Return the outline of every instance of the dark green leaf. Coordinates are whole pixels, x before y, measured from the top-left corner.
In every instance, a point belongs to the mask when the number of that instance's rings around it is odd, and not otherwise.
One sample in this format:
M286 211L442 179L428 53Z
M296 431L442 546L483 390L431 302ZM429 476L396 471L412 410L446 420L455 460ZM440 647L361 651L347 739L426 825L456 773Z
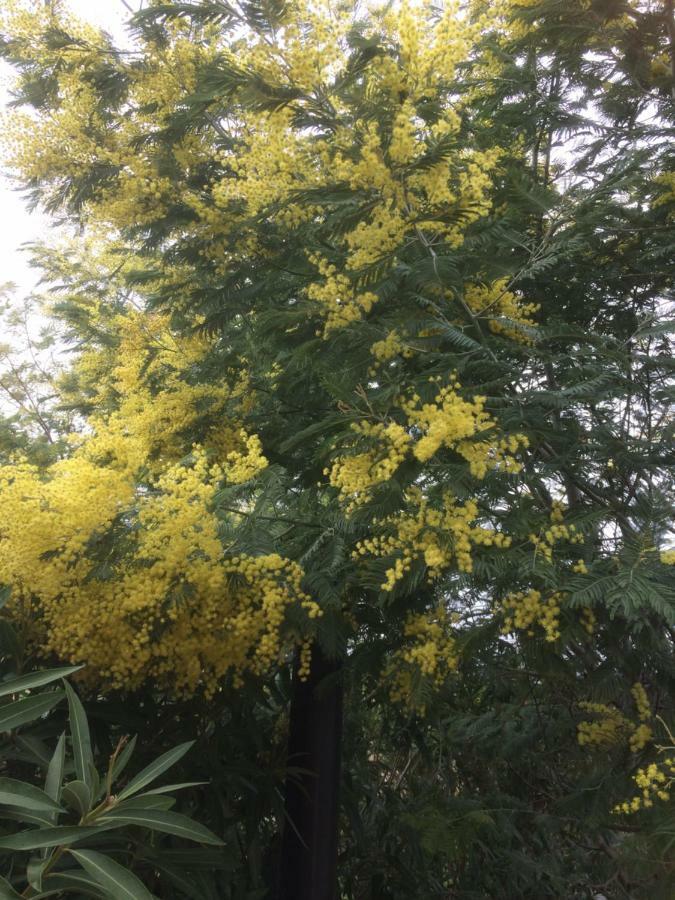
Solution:
M43 892L31 900L56 896L63 896L67 897L71 895L96 898L96 900L107 900L107 896L99 883L80 870L74 870L67 872L50 874L43 878Z
M78 779L88 785L92 782L91 768L93 767L93 757L89 729L85 710L79 698L73 689L68 683L64 682L68 699L71 736L75 767Z
M223 843L213 832L185 816L175 813L157 810L119 810L113 809L105 814L100 820L102 824L112 823L133 825L167 833L202 843L215 845Z
M62 811L60 806L42 790L30 784L10 778L0 777L0 803L38 812L57 812Z
M83 666L74 666L42 671L19 677L0 683L0 697L45 685L74 673L80 670Z
M72 855L89 874L103 887L108 895L115 900L152 900L152 895L138 878L130 871L106 855L93 851L71 851Z
M9 731L41 717L55 706L63 698L64 693L59 690L49 692L35 696L26 697L8 704L0 708L0 731Z
M175 791L192 787L202 786L209 783L207 782L190 782L167 785L159 788L152 789L142 796L154 795L172 792Z
M133 778L123 790L118 795L120 800L137 793L181 759L189 750L193 745L195 741L190 741L182 744L162 755Z
M61 733L58 742L48 768L45 783L45 793L58 803L60 800L61 788L63 780L65 761L65 733Z
M89 785L78 779L67 784L63 788L62 797L64 802L82 816L86 815L90 811L92 804L92 793Z
M0 848L12 850L30 850L63 845L67 846L100 833L106 829L101 827L77 826L63 826L30 830L0 837ZM108 827L116 827L116 823L109 823Z

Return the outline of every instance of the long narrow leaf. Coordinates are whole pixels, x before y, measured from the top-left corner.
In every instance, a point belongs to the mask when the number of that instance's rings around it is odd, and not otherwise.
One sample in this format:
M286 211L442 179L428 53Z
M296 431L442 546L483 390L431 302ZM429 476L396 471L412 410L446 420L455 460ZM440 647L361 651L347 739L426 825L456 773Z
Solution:
M151 796L148 794L141 794L123 801L114 809L119 810L127 810L170 809L176 802L173 797L165 796L160 794Z
M72 855L85 870L97 881L114 900L152 900L152 895L139 879L130 871L106 855L93 851L71 851Z
M141 791L144 787L153 781L177 762L186 754L193 745L195 741L191 741L182 744L163 754L134 777L124 789L119 794L119 799L123 799Z
M150 790L143 796L163 794L196 786L202 786L209 783L205 781L199 782L191 782L172 784Z
M45 793L58 804L60 800L65 764L65 733L61 733L58 742L48 768L45 783ZM51 821L56 821L56 812L50 815Z
M90 810L92 806L92 795L91 790L88 785L81 781L75 780L65 785L63 789L63 802L82 816L86 815Z
M31 763L35 762L38 766L48 766L51 759L51 755L47 745L35 735L28 733L25 734L17 733L16 738L16 746L27 752L26 753L25 761Z
M76 772L79 780L91 786L91 774L90 767L93 767L93 757L89 729L85 710L79 698L73 689L68 683L64 682L69 704L69 715L73 754Z
M0 697L46 685L53 682L66 677L80 670L83 666L73 666L41 671L33 673L0 683Z
M98 882L80 870L74 870L66 873L56 873L49 875L43 879L43 892L32 900L53 896L68 896L72 894L96 898L107 898L104 890Z
M68 846L76 842L95 835L107 829L103 826L65 826L61 827L40 828L0 837L0 848L11 850L30 850L63 845ZM116 827L124 823L109 822L107 828Z
M30 859L27 868L27 879L34 891L42 891L42 886L44 870L49 861L47 858L34 857Z
M20 726L39 718L53 708L65 696L60 690L21 699L0 708L0 732L12 730Z
M33 812L9 806L5 807L0 807L0 819L4 820L36 825L40 827L50 827L53 823L52 814L45 812Z
M223 843L213 832L183 815L171 812L158 810L138 810L112 809L100 819L102 824L112 822L127 825L134 825L179 836L189 840L212 845L219 845Z
M57 812L62 811L60 806L41 789L21 781L10 778L0 777L0 803L11 806L16 806L22 809L40 812Z

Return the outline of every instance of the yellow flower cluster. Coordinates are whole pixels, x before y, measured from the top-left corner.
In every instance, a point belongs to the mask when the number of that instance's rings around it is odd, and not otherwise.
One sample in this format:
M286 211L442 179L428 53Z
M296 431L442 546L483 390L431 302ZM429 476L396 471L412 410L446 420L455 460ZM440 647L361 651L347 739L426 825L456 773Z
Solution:
M654 177L654 184L658 186L659 192L652 204L654 208L664 205L669 205L675 202L675 172L664 172Z
M420 145L416 138L415 108L410 100L406 100L401 106L394 118L391 141L388 148L389 159L396 165L405 165L411 162L419 151Z
M72 454L41 471L19 460L0 469L0 499L4 512L0 532L0 583L12 587L11 615L26 622L36 654L87 664L82 677L100 689L133 689L149 679L179 694L213 693L226 676L239 680L246 672L261 675L300 644L321 609L301 591L301 568L277 555L228 558L220 536L221 525L215 506L222 484L247 482L267 465L258 436L249 434L232 414L244 416L252 399L245 374L238 373L220 383L199 384L195 374L211 347L205 338L176 338L162 315L137 312L106 316L94 308L88 310L98 328L109 331L114 345L85 351L75 367L79 391L98 408L73 444ZM290 630L285 621L291 605L303 613ZM191 445L185 435L202 434L203 443Z
M350 131L339 132L337 147L320 146L321 162L325 168L332 167L333 175L336 181L348 184L353 191L363 190L372 193L385 202L393 202L400 207L404 201L403 184L394 175L386 162L380 135L372 122L364 125L358 135L358 153L354 152L354 136Z
M428 461L441 447L453 449L468 462L471 473L478 478L484 478L490 469L501 468L506 472L518 472L522 467L513 455L522 447L528 447L528 439L523 434L513 434L498 440L472 440L476 435L496 429L496 421L484 410L485 398L477 396L470 400L463 399L458 392L461 387L456 376L452 374L449 386L441 387L431 403L424 403L416 393L410 400L402 399L401 406L410 424L422 430L424 435L414 445L413 453L420 462Z
M400 336L396 330L391 330L383 340L374 343L370 348L371 353L379 363L387 362L399 355L403 354L405 350L405 346L402 341Z
M169 180L162 176L152 150L136 138L164 125L178 103L194 90L197 67L212 57L216 49L214 29L204 28L201 41L192 39L186 22L170 26L172 40L159 51L156 46L145 46L144 66L126 65L118 78L128 86L125 114L112 129L102 112L91 73L100 71L102 59L114 59L108 39L98 29L84 24L68 13L65 4L39 4L24 0L7 0L0 12L0 29L18 43L23 59L49 72L50 81L59 99L53 104L45 104L38 114L13 113L2 133L10 165L26 179L39 181L55 195L65 180L81 178L84 172L105 167L115 176L114 184L102 188L82 212L89 223L102 223L122 230L130 223L145 224L163 216L175 198ZM58 30L73 37L73 41L59 44L50 39L50 31ZM190 165L198 163L198 153L190 157Z
M534 635L533 626L537 625L543 629L546 642L555 642L560 636L560 614L562 595L557 592L551 593L548 597L544 598L541 592L535 589L524 592L514 592L507 595L501 602L501 608L505 615L502 633L507 634L512 632L514 628L520 630L525 630L530 637Z
M632 752L636 753L643 749L646 745L652 741L654 736L652 728L643 722L635 727L629 738L629 747Z
M540 590L530 589L530 590L510 593L498 603L498 612L505 617L501 630L502 634L511 634L515 629L526 632L529 637L535 636L534 626L538 626L543 629L546 642L554 642L560 638L560 615L565 594L554 592L545 597ZM593 635L597 622L596 616L590 607L582 607L580 619L581 625L589 635Z
M320 215L320 209L293 201L294 192L337 184L370 194L367 214L337 242L343 255L339 269L310 253L310 259L319 276L308 286L306 296L317 303L324 320L323 335L356 321L369 313L378 296L358 290L357 271L394 252L419 225L459 246L469 224L489 212L493 172L501 150L466 149L430 168L417 171L411 165L431 141L460 128L460 115L450 107L437 122L428 125L418 113L408 86L408 97L397 96L391 113L390 138L367 119L350 129L339 129L330 144L294 127L294 118L305 102L302 98L272 112L241 112L232 149L219 153L225 174L212 185L212 203L191 194L188 201L199 216L209 220L210 227L247 232L247 219L265 209L270 219L294 228ZM335 11L301 4L289 11L277 36L279 47L252 34L242 39L235 64L247 63L263 77L307 88L345 64L348 22L344 17L335 30ZM384 17L383 23L393 54L376 56L364 70L369 100L376 107L383 91L389 96L394 85L402 89L409 82L439 86L452 70L470 42L470 30L455 9L448 9L441 20L429 25L431 33L420 46L410 40L410 14ZM462 226L444 224L449 208L462 209ZM316 22L311 35L300 27L303 14ZM331 52L316 47L331 32ZM324 89L338 107L343 104L325 83ZM400 41L401 53L393 52Z
M452 621L445 608L440 606L429 613L409 615L405 624L403 645L393 656L384 673L384 680L389 686L391 700L424 714L424 706L420 701L418 687L423 680L436 689L442 686L449 675L456 670L459 660L451 627Z
M394 250L402 243L407 227L403 214L390 201L378 205L372 212L367 220L361 222L351 231L346 234L345 242L350 251L346 263L347 269L356 270L363 268L376 261Z
M228 442L234 445L236 449L231 449L224 453L221 465L226 480L234 484L242 484L252 479L268 466L268 462L262 451L262 445L259 437L254 434L249 435L243 428L238 428L234 434L234 429L230 429L228 435ZM214 442L210 433L208 446L210 450L214 447ZM218 436L222 436L222 430Z
M628 744L631 752L637 753L655 738L652 729L647 723L652 717L651 706L643 685L637 681L630 690L635 704L638 720L637 722L625 716L615 707L603 704L587 702L579 703L580 708L599 717L591 721L582 721L578 726L578 741L580 745L590 745L607 746L618 743L628 735Z
M76 458L55 464L45 479L25 464L0 470L0 496L8 516L0 531L0 583L12 585L12 615L30 615L37 624L35 652L86 665L83 677L104 689L134 688L150 678L177 693L214 692L226 674L238 679L246 671L261 675L291 651L293 639L284 636L286 609L292 604L304 609L309 620L321 614L321 609L302 592L300 567L276 555L226 558L219 535L219 522L213 511L214 496L224 476L220 467L211 463L205 452L195 447L190 465L168 465L147 490L138 491L126 474ZM106 539L116 522L124 525L125 535L113 548Z
M670 802L672 784L675 783L675 758L667 757L660 763L652 763L646 767L638 769L633 779L641 792L630 800L619 804L614 808L613 812L628 814L652 807L655 799L665 802Z
M300 681L306 681L308 678L311 670L312 650L312 643L310 640L306 640L300 645L299 662L297 673Z
M355 289L346 275L339 273L337 267L329 263L314 253L309 258L323 277L322 281L313 282L307 289L307 296L321 305L322 313L325 318L325 335L336 329L341 328L362 318L363 313L369 312L377 299L377 295L371 292L360 292Z
M458 3L450 2L444 4L441 16L432 23L419 15L419 7L407 0L402 1L397 10L385 5L382 19L384 30L396 41L398 53L398 73L390 72L387 80L394 99L402 89L415 100L420 99L439 86L452 84L458 65L466 60L470 52L471 44L477 33L475 26L462 16Z
M394 564L386 571L386 579L381 586L382 591L390 591L409 572L415 561L424 561L430 579L437 577L453 563L462 571L469 572L473 569L472 550L475 546L509 547L509 537L493 529L474 525L479 513L476 503L470 500L460 505L451 494L445 494L443 509L433 508L417 488L408 492L406 510L375 522L384 533L358 542L353 553L353 559L369 555L383 558L394 557Z
M662 551L660 554L660 559L661 563L668 565L675 565L675 548L670 550Z
M255 215L271 204L285 201L301 183L306 187L316 182L317 174L313 169L307 141L292 125L293 111L289 106L267 113L248 113L244 120L245 137L245 147L237 153L221 154L221 160L228 168L228 175L214 183L212 194L217 210L229 209L233 202L245 203L250 214Z
M649 720L652 715L650 703L643 685L639 681L633 685L631 691L635 704L639 719L643 722Z
M564 505L559 501L554 501L550 515L550 524L538 535L533 533L529 534L529 541L535 546L535 555L541 553L547 561L551 562L553 558L553 548L558 541L567 541L573 544L583 543L584 539L582 534L577 532L575 524L564 524ZM584 560L578 560L573 568L574 572L583 573L588 572Z
M99 31L77 20L62 9L58 11L58 19L48 4L27 4L18 0L7 0L0 9L0 32L12 37L24 58L46 68L59 85L60 102L56 108L45 109L43 127L37 128L33 116L17 112L4 121L2 140L11 165L21 171L25 178L39 180L52 177L57 172L63 176L77 177L84 167L89 167L97 160L109 163L114 139L98 142L97 136L105 131L103 120L96 106L96 94L91 84L80 78L68 62L73 60L75 47L81 69L97 64L105 43ZM60 27L74 37L70 50L51 45L42 38L48 29Z
M165 464L185 456L185 435L204 420L202 443L221 467L223 477L232 483L241 483L252 478L267 466L259 438L246 432L231 416L244 413L252 399L245 372L231 373L231 382L201 384L188 380L188 374L210 351L210 341L198 338L179 338L172 334L165 317L153 314L135 312L117 316L109 324L116 338L115 349L85 352L74 368L94 391L92 401L100 411L89 418L87 432L80 437L79 455L94 462L125 470L131 477L144 467L158 473ZM106 411L111 402L117 407Z
M632 752L636 753L643 749L647 744L653 740L654 736L652 728L646 723L651 719L652 715L651 706L645 690L642 684L638 682L633 685L631 691L635 704L640 724L635 726L629 740L629 746Z
M539 304L524 302L508 289L509 278L501 278L488 285L478 284L466 285L464 293L465 301L478 318L488 317L490 329L496 333L501 333L520 343L531 343L532 339L524 330L514 327L508 323L499 321L499 316L526 327L535 325L532 315L539 310Z
M328 476L330 484L339 489L341 499L353 505L363 502L370 498L373 488L389 479L404 459L407 453L410 437L405 429L397 423L370 423L366 421L352 424L352 430L361 438L365 438L376 444L374 448L350 455L341 455L330 468L324 469L324 475Z
M663 760L651 763L645 767L639 768L633 778L640 792L630 800L617 804L614 808L614 813L628 814L652 807L656 799L668 803L671 797L671 789L675 779L675 758L667 755ZM632 692L640 720L644 723L651 717L651 708L643 686L637 682L633 687ZM675 750L675 738L662 720L670 742L669 746L658 748L660 754ZM636 749L631 745L632 750L641 749L647 741L652 740L651 730L644 743L640 738ZM636 728L635 735L640 730Z
M594 714L597 718L580 722L577 727L577 739L580 746L591 745L603 747L616 744L623 740L631 725L630 721L615 707L600 703L582 702L577 705L584 711Z
M0 583L8 585L22 584L24 579L30 579L36 593L50 600L58 597L62 583L85 578L92 567L82 560L82 554L93 536L110 528L123 507L133 498L133 485L125 473L100 468L85 460L67 459L56 463L49 469L49 478L43 479L37 468L21 462L0 468L0 495L3 511L3 520L0 526Z
M581 613L581 623L586 632L590 635L594 633L597 622L597 619L593 611L590 607L583 607Z

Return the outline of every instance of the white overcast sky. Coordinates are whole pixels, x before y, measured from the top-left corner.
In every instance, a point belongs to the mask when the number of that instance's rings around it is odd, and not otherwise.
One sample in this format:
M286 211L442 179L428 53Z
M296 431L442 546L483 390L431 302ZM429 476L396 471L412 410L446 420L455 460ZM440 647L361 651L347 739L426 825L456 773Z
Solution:
M36 282L35 273L28 267L26 254L20 250L22 244L43 238L48 234L49 221L38 213L29 213L22 196L8 178L4 169L0 169L0 284L14 282L22 293L29 292ZM79 16L100 26L120 40L124 40L124 23L130 14L122 0L67 0L67 5ZM4 106L8 99L8 70L4 66L0 71L0 105ZM128 0L128 5L138 9L140 0Z

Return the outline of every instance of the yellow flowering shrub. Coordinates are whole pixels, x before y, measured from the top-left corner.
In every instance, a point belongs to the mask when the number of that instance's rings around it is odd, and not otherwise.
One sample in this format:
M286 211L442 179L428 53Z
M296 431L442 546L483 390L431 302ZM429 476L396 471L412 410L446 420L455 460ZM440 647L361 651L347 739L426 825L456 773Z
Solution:
M293 642L282 636L287 608L295 603L310 620L320 614L320 608L301 591L301 568L275 554L258 557L226 557L213 501L224 474L202 449L194 448L191 464L169 464L147 489L137 490L127 474L95 465L78 457L54 465L46 477L26 465L7 466L0 470L0 496L8 515L0 531L0 582L12 586L11 614L20 621L28 615L36 653L57 655L60 659L87 664L82 677L103 688L135 688L149 678L177 693L213 692L226 674L239 679L245 671L261 675L288 653ZM126 530L120 547L112 557L104 551L107 533L117 523Z
M131 310L102 322L116 338L113 346L85 350L75 365L79 386L96 404L81 433L71 437L72 454L41 471L19 459L0 468L0 500L5 511L0 529L0 584L12 587L9 614L24 627L35 654L86 664L81 678L102 689L134 689L148 679L179 694L213 693L227 675L239 681L246 672L261 675L287 656L321 610L301 589L302 569L276 554L230 557L221 539L216 497L222 486L248 482L267 466L259 436L249 433L233 415L243 416L253 398L244 371L218 382L200 383L193 375L210 348L207 338L174 336L165 317ZM189 445L184 435L202 432L204 443ZM296 608L293 628L286 627L289 607Z
M486 16L467 17L454 2L446 4L439 16L430 4L421 10L404 3L397 9L371 9L373 35L377 35L382 49L363 65L364 95L373 110L387 111L388 122L380 128L372 117L357 115L336 87L351 55L350 34L359 16L358 9L300 0L287 6L273 35L243 27L234 40L213 24L198 25L179 18L166 23L167 41L161 46L141 34L137 36L144 66L116 57L119 86L124 89L124 114L114 128L108 128L89 75L112 50L104 34L80 23L57 4L35 5L26 0L7 0L0 16L0 29L10 35L24 60L49 70L56 102L38 113L13 113L5 124L3 138L10 167L25 180L40 184L47 195L57 196L62 184L92 170L100 174L97 186L79 213L84 223L111 235L164 219L179 202L195 214L185 225L185 237L208 237L202 253L221 275L229 271L227 241L235 235L239 251L260 252L256 222L262 214L270 224L293 228L323 220L326 212L305 198L308 190L349 188L362 212L352 227L334 237L332 259L308 249L307 258L315 273L304 292L309 315L318 315L324 337L369 315L380 298L360 284L361 270L390 257L412 237L430 246L439 239L459 248L470 225L491 212L493 183L503 149L475 147L466 141L430 165L418 165L429 149L459 133L464 101L451 92L457 67L468 59ZM160 133L193 92L199 70L217 62L235 72L246 71L290 96L289 101L270 109L238 105L235 115L214 123L214 132L178 133L170 146L171 162L181 170L178 181L167 176L167 163L137 136ZM297 117L314 114L316 91L345 119L332 140L318 139L311 128L297 128ZM444 108L431 120L420 111L432 94L449 98ZM505 292L499 313L527 316L527 309ZM43 38L54 27L74 36L75 42L56 46ZM193 174L208 163L214 169L207 182L195 188Z
M222 280L241 255L264 260L269 252L260 224L273 233L324 228L332 206L312 201L313 192L336 192L354 208L353 220L326 239L303 244L305 278L295 300L325 338L375 313L382 298L363 274L382 264L396 266L398 250L415 241L431 256L437 243L459 249L470 226L493 210L492 189L506 151L461 135L464 99L454 89L458 68L466 62L487 19L468 15L455 4L419 9L407 3L373 10L369 32L379 49L363 61L361 98L355 102L337 87L351 57L357 9L301 0L286 7L273 34L251 27L228 30L178 17L165 23L163 43L140 30L135 38L143 66L130 54L115 54L106 35L80 23L59 4L8 0L0 13L0 26L27 65L49 73L50 103L8 116L3 139L9 166L21 179L38 185L46 202L63 196L64 185L92 182L77 213L87 246L97 245L113 272L131 273L128 262L155 224L167 221L180 209L180 241L199 243L199 257ZM17 461L3 472L2 492L16 504L21 496L36 497L31 539L10 527L3 531L1 581L13 584L16 608L29 603L46 635L45 649L67 659L82 659L86 644L89 678L114 686L161 678L184 661L187 681L178 690L212 689L225 672L258 671L280 655L285 604L303 605L298 572L285 561L277 570L271 557L230 563L221 544L215 500L221 486L246 484L269 465L259 436L246 425L256 398L245 366L204 379L199 370L215 351L208 337L178 335L167 316L130 304L117 314L88 310L93 325L114 338L110 345L82 351L62 388L63 398L92 408L80 433L70 436L71 456L42 474ZM362 415L324 473L348 509L364 503L408 461L425 465L441 450L454 450L478 479L495 469L517 474L527 440L522 434L502 435L480 396L464 397L456 377L427 402L412 393L381 418ZM413 489L410 508L376 526L380 532L356 550L392 558L384 585L389 591L417 559L433 578L451 565L470 572L474 546L508 546L508 537L481 523L476 502L460 503L448 493L437 509ZM200 73L212 66L233 75L228 116L205 117L207 127L185 131L173 126L198 84ZM172 261L147 284L147 292L170 293L172 309L190 317L192 265ZM285 95L284 103L253 103L235 84L242 71ZM395 329L370 347L377 365L412 352ZM333 132L297 124L315 114L319 95L340 119ZM499 315L527 317L531 311L497 282ZM107 112L94 84L102 64L120 93ZM103 564L99 557L110 533L124 533L124 553ZM437 115L428 115L428 97L442 97ZM74 38L60 42L44 38L55 30ZM216 634L223 651L215 662Z

